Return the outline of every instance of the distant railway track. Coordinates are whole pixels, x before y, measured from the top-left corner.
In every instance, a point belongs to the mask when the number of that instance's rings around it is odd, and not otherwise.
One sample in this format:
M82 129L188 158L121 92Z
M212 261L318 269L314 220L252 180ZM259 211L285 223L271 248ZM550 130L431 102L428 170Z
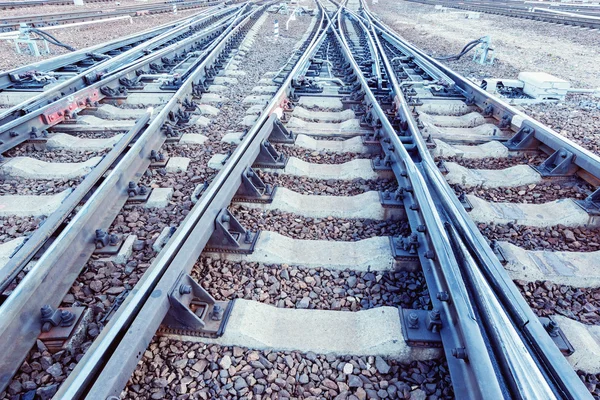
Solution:
M203 0L192 0L188 1L170 2L118 7L108 10L81 11L64 13L32 15L9 17L0 18L0 32L18 31L21 24L25 24L35 28L40 28L57 25L88 21L99 20L128 15L132 17L157 13L172 12L175 4L179 10L184 10L211 6L219 3Z
M541 10L531 11L526 7L516 7L506 3L486 2L459 2L443 0L438 1L434 0L407 0L412 2L431 5L442 5L446 7L460 9L468 11L481 12L485 13L539 21L574 26L578 26L595 29L600 28L600 15L597 10L592 10L584 11L591 15L585 15L583 10L568 10L571 12L582 15L581 17L559 14L548 11Z

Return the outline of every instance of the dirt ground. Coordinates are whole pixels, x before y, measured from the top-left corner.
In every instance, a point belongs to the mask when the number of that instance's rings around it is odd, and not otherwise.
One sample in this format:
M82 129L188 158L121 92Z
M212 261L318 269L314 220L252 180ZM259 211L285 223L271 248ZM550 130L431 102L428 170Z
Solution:
M480 19L466 19L466 13L460 10L449 9L445 12L441 12L428 5L399 0L379 0L377 4L369 4L369 8L380 16L382 20L409 41L418 46L433 56L445 56L459 53L467 42L490 34L492 39L496 60L493 66L483 66L472 62L472 54L468 54L458 61L447 63L454 69L466 76L481 79L486 77L505 78L516 78L520 71L542 71L570 81L573 87L592 88L600 88L600 33L596 30L480 13Z

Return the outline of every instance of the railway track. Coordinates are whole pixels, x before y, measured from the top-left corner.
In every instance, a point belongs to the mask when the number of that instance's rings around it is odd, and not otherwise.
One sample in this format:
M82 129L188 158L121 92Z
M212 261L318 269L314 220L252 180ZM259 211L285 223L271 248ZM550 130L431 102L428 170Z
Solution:
M566 337L578 345L589 328L552 314L567 330L561 331L551 321L538 319L513 281L559 281L564 273L552 256L580 271L567 274L573 285L594 276L592 257L536 253L495 241L486 226L547 226L555 221L580 239L595 223L598 158L485 92L402 40L357 1L341 8L336 2L318 6L316 16L302 21L305 34L284 58L268 33L274 20L262 7L235 6L207 19L196 33L146 56L105 77L47 105L30 101L34 111L5 122L0 128L6 135L4 183L18 194L56 191L71 185L81 197L65 210L68 197L59 206L2 267L4 299L0 309L0 337L13 343L14 352L0 356L2 386L12 395L40 389L58 398L163 398L197 394L203 398L256 396L401 398L434 395L441 398L587 398L590 394L567 360L594 349L555 343ZM102 143L107 150L86 150L85 156L103 157L82 181L51 178L53 189L38 179L51 170L47 164L30 178L7 177L23 154L43 160L61 136L56 131L78 134L79 146ZM45 303L83 314L78 334L85 345L69 343L61 353L55 328L35 344L42 325L62 323L38 316ZM494 202L502 190L516 191L529 186L528 204ZM542 208L534 187L561 186L549 211ZM31 390L31 367L44 363L54 378ZM168 79L146 72L158 58ZM48 130L48 137L19 139L32 130ZM8 217L13 225L26 229L36 222ZM95 179L93 195L84 197L83 183ZM97 92L98 102L76 101ZM282 34L280 47L297 40ZM151 114L134 104L155 105ZM113 240L124 245L112 256ZM108 131L127 131L120 140ZM10 210L8 191L0 199ZM55 114L60 120L39 125ZM588 200L578 203L566 197L574 196ZM55 147L62 160L69 158Z
M431 5L442 5L446 7L485 13L533 20L572 26L577 26L594 29L600 28L600 16L597 10L586 10L584 11L577 9L573 11L567 10L563 13L557 13L550 9L538 8L533 12L528 6L515 6L511 4L494 2L465 2L443 1L421 0L407 0L413 2Z
M14 1L0 2L0 9L11 9L20 8L33 7L43 5L73 5L73 1L67 0L25 0L23 1ZM113 0L88 0L87 2L95 3L98 2L108 2Z
M62 13L50 14L29 15L0 18L0 32L11 32L19 30L21 24L25 24L30 27L37 28L88 21L99 20L128 15L132 17L151 14L169 12L173 12L173 6L176 5L178 10L185 10L212 6L219 3L201 0L188 1L156 3L141 5L127 6L105 10L82 11Z

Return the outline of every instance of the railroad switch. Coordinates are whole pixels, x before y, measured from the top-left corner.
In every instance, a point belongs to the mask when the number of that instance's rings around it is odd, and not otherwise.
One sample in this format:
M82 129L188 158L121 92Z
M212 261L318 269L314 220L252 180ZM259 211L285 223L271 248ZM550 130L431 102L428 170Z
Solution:
M555 321L548 317L539 317L539 319L545 329L548 333L559 349L565 356L569 356L575 352L574 348L568 340L563 332Z
M51 353L55 353L72 345L82 342L85 338L87 322L91 319L92 311L83 307L77 307L59 308L55 309L49 305L45 305L41 310L41 315L42 331L39 336L40 339Z
M234 301L217 301L190 276L182 272L169 294L170 309L162 322L160 332L165 332L215 338L223 335L229 316L233 307Z
M442 325L441 315L438 309L428 310L419 310L399 308L399 314L403 335L408 346L415 347L419 347L442 348L442 343L440 332Z

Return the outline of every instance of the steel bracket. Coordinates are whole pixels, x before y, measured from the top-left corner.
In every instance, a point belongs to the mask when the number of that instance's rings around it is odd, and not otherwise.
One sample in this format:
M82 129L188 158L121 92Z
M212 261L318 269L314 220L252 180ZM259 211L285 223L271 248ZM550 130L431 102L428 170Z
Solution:
M393 257L398 261L405 263L415 263L419 264L419 254L417 250L419 246L417 235L414 232L410 237L406 238L399 236L390 236L390 245L392 252Z
M535 138L535 129L531 127L526 126L522 126L516 134L504 143L504 144L509 150L516 151L537 150L540 144L539 140Z
M142 185L137 185L134 181L129 181L127 190L128 196L127 202L131 204L132 203L142 203L146 202L149 198L152 191L153 190L148 188Z
M264 183L251 167L248 167L242 175L242 182L238 190L234 196L233 201L237 201L257 203L272 203L276 188Z
M261 144L259 154L254 162L253 166L259 168L271 168L282 169L286 166L288 159L286 155L277 151L274 147L268 140L264 140Z
M566 356L570 356L576 351L556 322L552 319L548 317L538 317L543 326L557 346L562 353Z
M576 203L582 208L589 214L595 216L600 215L600 189L598 189L583 200L576 200Z
M580 168L573 162L575 159L575 155L567 149L562 148L556 151L541 164L538 166L533 166L534 169L539 172L542 177L552 177L571 176Z
M276 115L273 114L269 119L272 121L271 133L269 135L269 142L276 143L295 144L295 136L292 132L287 130L286 128ZM268 125L269 121L265 124Z
M225 208L217 216L215 222L215 229L208 242L205 251L210 252L221 252L247 254L252 253L260 232L253 233L245 229L230 211Z
M378 156L374 159L371 160L371 165L374 171L378 171L391 170L393 161L391 157L388 155L384 155L386 156L382 159Z
M123 243L123 234L109 234L105 231L101 229L97 229L95 232L94 242L96 247L94 254L103 256L114 255L118 253Z
M458 195L458 199L463 206L466 212L467 211L468 212L472 210L473 208L472 204L466 195L467 194L463 191Z
M391 192L387 190L385 191L379 191L379 196L380 202L384 208L403 208L404 206L403 197L404 199L404 188L398 187L397 191Z
M490 247L502 265L506 265L508 261L506 258L502 249L498 244L497 240L492 240L490 243Z
M163 328L178 331L182 333L187 332L194 332L194 335L206 337L219 337L223 335L233 305L233 301L217 301L191 277L183 271L168 295L170 304L170 308L162 323Z
M41 340L51 353L55 353L63 349L65 345L77 334L77 328L83 320L82 316L84 315L86 309L82 307L59 308L55 309L46 304L41 310L42 331L38 338Z
M408 346L415 347L423 347L442 348L442 342L440 332L442 325L440 314L437 309L429 310L418 310L399 308L399 314L403 335Z

